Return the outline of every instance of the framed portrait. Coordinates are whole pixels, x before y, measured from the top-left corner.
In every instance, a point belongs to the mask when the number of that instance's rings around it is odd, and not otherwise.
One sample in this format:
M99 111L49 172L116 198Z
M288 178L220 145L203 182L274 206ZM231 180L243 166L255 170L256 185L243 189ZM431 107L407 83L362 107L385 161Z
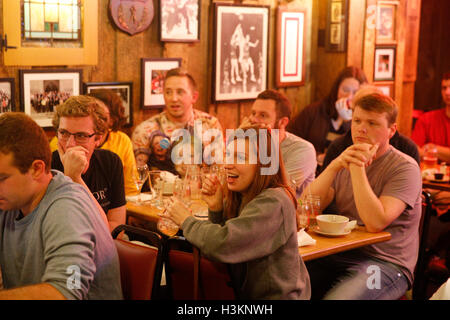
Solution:
M304 10L291 11L284 8L279 7L277 21L277 49L276 72L276 83L277 87L294 86L303 85L305 81L305 60L304 56L305 46L305 17L306 15Z
M168 70L182 66L181 65L181 58L141 58L141 105L143 109L163 108L165 104L164 102L163 89L165 76Z
M376 20L376 43L392 43L396 40L395 36L396 30L396 20L397 4L391 2L387 2L379 1L377 5Z
M125 124L126 128L133 125L132 102L132 96L133 82L93 82L91 83L83 83L83 90L84 94L92 93L99 90L106 89L110 90L114 92L121 98L125 111L125 115L127 119Z
M374 81L390 80L394 80L395 72L395 47L394 46L390 47L377 47L375 50L375 56L374 77Z
M383 92L382 93L394 99L394 82L389 81L387 82L383 82L379 81L381 82L375 82L374 85L379 89Z
M201 5L200 0L160 0L160 40L167 42L194 42L200 40L200 11Z
M82 69L34 69L32 70L19 70L21 105L21 110L32 117L41 127L51 127L55 107L63 102L72 96L81 94L82 74Z
M327 15L327 20L325 34L325 47L326 51L333 52L344 52L346 49L347 34L348 18L348 0L328 0Z
M13 78L0 78L0 113L15 111L15 79Z
M214 71L212 96L214 102L247 100L256 98L259 93L267 88L267 79L269 24L270 6L264 6L223 4L215 3Z

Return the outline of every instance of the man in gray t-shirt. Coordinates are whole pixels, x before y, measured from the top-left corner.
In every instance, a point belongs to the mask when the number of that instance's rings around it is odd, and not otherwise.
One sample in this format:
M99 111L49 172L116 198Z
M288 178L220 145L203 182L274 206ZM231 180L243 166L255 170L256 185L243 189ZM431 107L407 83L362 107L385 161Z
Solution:
M418 252L418 231L421 212L421 180L420 169L414 160L389 145L389 140L396 131L396 123L397 107L394 101L388 97L376 92L363 92L355 96L351 131L353 144L340 154L321 174L311 185L311 191L321 197L323 207L356 220L370 232L387 231L391 233L391 240L314 261L308 264L313 292L313 298L338 299L399 299L411 285Z
M281 152L284 164L289 180L295 188L297 196L300 196L305 187L314 180L317 165L316 154L314 147L311 143L305 140L287 132L285 129L291 117L292 109L290 102L284 95L277 91L273 90L265 90L258 95L252 107L250 116L244 119L240 127L245 127L251 125L258 125L272 129L277 129L278 131Z
M5 299L122 299L118 256L113 240L103 219L88 191L59 172L50 170L51 153L46 134L30 117L22 113L8 113L0 116L0 267L2 274L4 290L0 290L0 300Z

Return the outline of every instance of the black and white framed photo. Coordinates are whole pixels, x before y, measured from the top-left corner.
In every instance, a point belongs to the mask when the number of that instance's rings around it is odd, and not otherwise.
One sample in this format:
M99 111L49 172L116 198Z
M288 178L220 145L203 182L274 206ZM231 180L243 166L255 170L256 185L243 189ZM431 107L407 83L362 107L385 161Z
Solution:
M14 78L0 78L0 113L15 111L15 82Z
M84 94L92 93L99 90L106 89L110 90L114 92L121 98L125 111L125 115L127 119L124 126L128 127L133 125L132 102L132 96L133 82L93 82L91 83L83 83L83 90Z
M21 107L22 111L29 115L42 127L51 127L55 107L62 103L70 97L81 94L82 74L82 69L34 69L32 70L19 70L21 103Z
M163 93L164 81L167 71L171 69L181 67L181 58L141 58L141 105L143 109L163 108L165 104Z
M327 15L325 37L325 45L326 51L331 52L344 52L346 49L347 38L348 16L348 0L328 0Z
M233 101L254 99L259 93L267 88L268 43L269 35L269 24L270 6L262 6L221 4L215 3L215 59L213 85L213 100L217 102L224 101Z
M277 44L276 75L276 83L277 87L296 86L304 84L305 80L305 24L305 20L306 12L303 10L292 11L285 8L278 8L277 29Z
M395 70L395 50L396 50L395 46L390 46L388 47L377 47L375 50L375 56L374 77L374 81L394 80Z
M200 0L160 0L160 40L167 42L192 42L199 41L200 37Z

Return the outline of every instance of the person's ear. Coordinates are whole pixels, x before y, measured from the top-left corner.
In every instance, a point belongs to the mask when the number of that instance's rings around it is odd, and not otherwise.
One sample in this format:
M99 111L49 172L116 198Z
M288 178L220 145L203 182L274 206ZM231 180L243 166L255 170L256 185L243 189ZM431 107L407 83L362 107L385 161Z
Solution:
M192 96L193 100L193 104L197 102L199 96L199 92L197 91L193 91Z
M287 117L283 117L278 120L278 127L284 129L286 128L289 122L289 118Z
M39 179L42 175L46 173L46 166L44 161L43 160L39 160L37 159L36 161L35 159L31 165L30 170L31 176L35 179Z
M397 125L398 124L394 123L390 125L389 130L390 128L389 139L392 138L397 130Z

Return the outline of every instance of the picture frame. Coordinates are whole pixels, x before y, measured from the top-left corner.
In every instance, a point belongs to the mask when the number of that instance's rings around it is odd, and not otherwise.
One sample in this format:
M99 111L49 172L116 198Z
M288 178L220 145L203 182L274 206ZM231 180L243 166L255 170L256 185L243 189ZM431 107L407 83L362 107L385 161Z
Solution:
M212 102L238 101L254 99L262 91L267 90L268 76L269 30L270 6L246 5L237 5L226 3L215 3L214 56L214 69L212 83Z
M30 70L19 70L20 89L21 101L21 111L29 115L42 127L51 127L54 111L54 107L65 101L71 96L80 95L82 86L82 69L32 69Z
M15 79L13 78L0 78L0 114L6 112L15 111Z
M395 95L394 89L395 87L394 82L390 81L389 82L385 82L379 81L380 82L375 82L374 85L384 93L382 94L384 94L394 99Z
M163 108L165 104L163 93L163 88L165 75L167 71L173 68L177 68L181 66L181 58L141 58L141 108L146 109Z
M395 76L395 56L396 50L395 46L387 46L385 47L379 47L375 48L375 56L374 77L374 81L394 80Z
M348 0L328 0L327 7L327 15L325 35L325 47L326 51L331 52L345 52L346 50L347 39L348 17Z
M83 83L83 90L84 94L88 94L97 91L95 90L106 89L111 90L118 94L122 101L125 111L124 113L127 119L124 125L126 127L131 127L133 124L133 110L132 106L133 100L133 82L92 82L88 83Z
M160 0L160 40L164 42L196 42L200 41L200 23L201 11L200 13L201 4L201 0Z
M283 7L279 7L277 14L277 48L276 71L276 87L298 86L305 84L305 58L306 14L306 10L289 10Z
M396 25L397 3L394 2L380 1L377 3L376 20L376 43L395 43L396 39Z

